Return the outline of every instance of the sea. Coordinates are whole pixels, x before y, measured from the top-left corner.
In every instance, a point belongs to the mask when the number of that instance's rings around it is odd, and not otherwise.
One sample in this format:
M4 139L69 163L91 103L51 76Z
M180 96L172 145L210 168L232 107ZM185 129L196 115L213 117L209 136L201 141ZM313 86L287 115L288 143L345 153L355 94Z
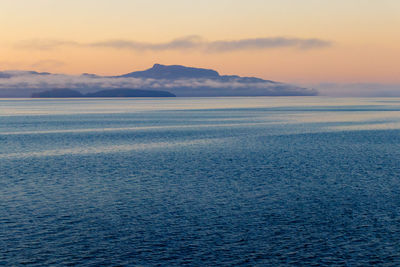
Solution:
M329 265L346 266L400 266L400 98L264 97L216 97L211 98L71 99L0 99L0 265L9 266L309 266Z

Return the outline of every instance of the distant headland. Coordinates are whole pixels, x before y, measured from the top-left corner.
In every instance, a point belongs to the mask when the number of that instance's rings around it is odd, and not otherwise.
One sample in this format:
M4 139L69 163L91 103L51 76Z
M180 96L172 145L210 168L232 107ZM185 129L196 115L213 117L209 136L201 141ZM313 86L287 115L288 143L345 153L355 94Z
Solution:
M253 77L243 77L235 75L220 75L216 70L190 67L178 65L168 65L154 64L151 68L141 71L137 71L115 76L103 76L85 73L81 75L52 74L47 72L25 71L0 71L0 97L174 97L201 97L224 96L313 96L319 94L316 90L279 82Z
M34 93L30 96L33 98L70 98L89 97L100 98L123 97L176 97L175 95L169 92L165 91L140 90L134 89L118 89L102 90L97 92L84 94L76 90L66 89L55 89L36 93Z

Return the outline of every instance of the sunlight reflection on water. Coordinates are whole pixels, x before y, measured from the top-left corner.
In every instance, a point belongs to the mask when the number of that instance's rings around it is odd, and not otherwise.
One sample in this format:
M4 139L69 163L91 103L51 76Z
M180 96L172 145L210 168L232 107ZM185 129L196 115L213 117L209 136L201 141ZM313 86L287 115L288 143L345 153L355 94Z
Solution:
M340 107L375 106L387 106L397 104L397 102L384 102L385 98L377 100L370 98L338 98L316 97L225 97L203 98L190 98L156 99L152 98L130 99L47 99L12 99L0 98L0 103L2 107L0 111L0 116L25 115L67 114L104 113L119 113L163 110L192 110L250 108L309 107Z
M400 100L379 98L270 97L248 98L109 99L0 99L0 226L0 265L16 266L29 263L39 266L55 265L126 266L234 265L270 266L293 265L335 265L364 266L391 263L395 266L400 262L400 163Z

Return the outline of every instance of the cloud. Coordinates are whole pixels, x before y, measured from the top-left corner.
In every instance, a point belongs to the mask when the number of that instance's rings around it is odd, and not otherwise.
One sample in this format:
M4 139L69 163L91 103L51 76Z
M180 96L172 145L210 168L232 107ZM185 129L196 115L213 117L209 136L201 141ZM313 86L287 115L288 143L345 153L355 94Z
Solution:
M49 50L67 46L94 47L98 47L116 49L124 49L138 51L155 51L178 50L197 50L209 52L221 52L245 50L256 50L278 48L314 49L328 47L332 45L331 41L315 38L300 38L278 37L271 37L253 38L234 40L225 40L209 41L199 36L192 35L172 40L168 42L153 43L133 41L124 39L119 39L88 43L80 43L73 41L60 40L42 39L27 40L17 43L14 47L22 49Z
M7 88L52 88L70 88L74 89L81 88L92 88L96 89L103 88L141 88L145 87L150 89L162 87L166 88L185 87L192 87L194 88L203 87L238 88L250 86L246 84L234 82L223 82L206 79L181 79L173 80L134 78L101 77L95 77L88 75L79 75L81 76L60 74L42 75L26 71L7 71L2 73L11 75L11 78L0 80L0 89ZM263 83L261 87L272 86L268 83ZM260 84L255 82L254 86L260 87Z
M281 37L276 37L274 38L261 38L245 39L229 41L218 41L212 42L208 44L208 49L213 50L218 52L223 51L243 50L250 49L266 49L271 48L292 47L302 49L310 49L327 47L333 44L329 41L314 38L312 39L289 38Z
M161 43L150 43L140 42L125 40L112 40L101 42L97 42L88 44L88 46L97 47L101 47L121 49L142 50L152 50L154 51L169 50L194 49L201 48L206 45L206 44L202 38L198 36L188 36L181 38L175 39L169 42Z
M103 89L109 89L124 88L154 90L166 90L179 96L202 96L225 95L272 95L315 94L315 92L302 88L286 84L264 82L244 83L234 79L227 81L220 81L212 79L175 79L177 80L162 79L128 78L106 77L97 77L89 75L83 75L43 74L35 72L21 71L10 71L0 73L5 76L0 81L0 97L8 96L29 97L31 93L52 89L57 89L66 88L78 90L83 93L88 93L97 91Z
M304 86L317 89L322 95L330 96L343 97L343 96L350 97L400 97L400 84L392 84L370 83L321 83L319 84L305 84Z

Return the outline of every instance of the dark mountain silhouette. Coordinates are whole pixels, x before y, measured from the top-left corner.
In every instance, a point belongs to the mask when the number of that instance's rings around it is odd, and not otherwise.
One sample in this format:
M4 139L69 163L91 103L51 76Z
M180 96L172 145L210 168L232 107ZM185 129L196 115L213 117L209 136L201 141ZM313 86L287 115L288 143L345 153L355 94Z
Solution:
M10 78L15 76L30 75L35 75L40 76L51 75L51 73L45 72L27 71L0 71L0 78L6 78L4 79Z
M210 79L222 81L226 81L224 82L235 80L244 83L253 83L262 82L277 83L272 81L253 77L242 77L235 75L220 75L217 71L210 69L199 68L189 67L178 65L168 65L154 64L152 68L142 71L137 71L122 75L113 77L117 77L143 78L160 79Z
M83 96L79 91L68 89L52 89L54 90L49 90L32 94L31 97L34 98L68 98L83 97Z
M0 72L0 78L10 78L13 76L7 73Z
M99 94L105 97L112 97L117 94L121 97L134 97L144 95L139 91L159 91L145 96L163 96L161 92L166 92L181 97L235 96L310 96L319 94L316 90L304 88L297 86L254 77L242 77L235 75L221 75L215 70L174 65L168 65L154 64L151 68L141 71L137 71L117 76L103 76L86 73L78 76L31 71L6 71L0 72L0 97L27 97L35 93L44 93L43 91L51 91L46 93L59 97L55 94L69 95L65 97L82 97L88 94ZM82 96L76 95L69 91L63 91L51 92L54 88L77 90ZM125 90L136 90L135 92Z
M104 90L93 93L89 93L84 95L84 97L175 97L175 95L169 92L165 91L144 90L130 89L112 89L108 90Z
M219 77L218 72L210 69L195 68L182 66L178 65L172 65L168 66L159 64L154 64L152 68L142 71L137 71L115 77L122 77L141 78L164 79L171 79L192 78L215 78Z
M165 91L142 90L130 89L117 89L103 90L96 92L92 93L84 94L76 90L66 89L55 89L36 93L34 93L30 96L33 98L66 98L89 97L132 97L175 97L175 95Z

